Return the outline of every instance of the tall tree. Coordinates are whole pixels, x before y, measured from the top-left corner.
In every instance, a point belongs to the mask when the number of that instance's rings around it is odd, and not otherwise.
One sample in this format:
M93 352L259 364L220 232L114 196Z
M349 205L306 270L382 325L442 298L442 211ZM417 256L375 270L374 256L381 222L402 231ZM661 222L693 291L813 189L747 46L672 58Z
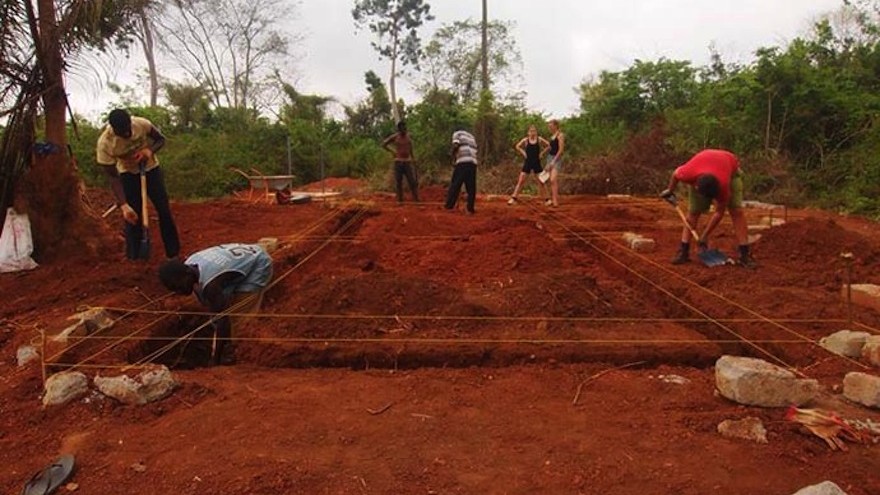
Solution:
M422 0L356 0L352 15L358 29L366 25L379 41L370 43L382 58L387 58L391 63L389 82L393 119L400 120L396 87L396 79L399 72L398 63L403 67L409 65L418 68L422 54L421 41L418 35L418 30L424 23L434 18L430 13L430 5Z
M160 87L159 80L158 69L156 61L156 36L154 19L158 19L164 10L165 5L162 0L141 0L142 4L138 10L137 15L137 28L135 34L139 41L147 64L147 70L149 82L149 106L158 106L158 96Z
M482 0L482 7L481 38L481 66L482 70L481 75L481 91L489 91L488 49L489 51L488 32L488 15L487 0Z
M385 133L392 128L392 104L389 98L388 93L381 79L373 71L369 71L364 74L368 97L357 105L353 107L344 107L349 130L356 135L365 136L375 139L384 137Z
M254 110L258 105L259 93L265 83L283 66L291 45L297 38L280 30L279 25L283 18L279 13L292 14L293 7L288 0L173 0L173 6L159 22L162 42L187 74L208 90L215 106Z
M424 67L424 81L419 89L426 94L438 90L445 90L453 92L464 102L471 103L478 99L482 76L482 23L469 19L442 25L425 46L423 63ZM487 23L487 73L492 75L491 84L495 91L502 95L507 91L517 92L521 83L519 76L522 65L522 57L512 33L514 24L508 21L492 20Z

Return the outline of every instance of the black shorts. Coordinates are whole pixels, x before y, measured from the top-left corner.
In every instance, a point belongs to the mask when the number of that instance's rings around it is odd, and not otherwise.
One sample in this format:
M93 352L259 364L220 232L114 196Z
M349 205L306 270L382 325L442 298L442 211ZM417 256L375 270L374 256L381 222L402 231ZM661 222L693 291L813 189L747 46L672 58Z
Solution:
M532 163L525 161L522 168L521 172L527 174L531 172L537 174L542 173L543 169L540 162Z

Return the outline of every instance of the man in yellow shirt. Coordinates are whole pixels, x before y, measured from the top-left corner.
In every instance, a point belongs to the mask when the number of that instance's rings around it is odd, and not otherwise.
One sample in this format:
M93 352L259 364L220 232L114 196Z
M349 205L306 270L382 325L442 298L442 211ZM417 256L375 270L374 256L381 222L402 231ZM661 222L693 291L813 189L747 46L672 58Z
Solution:
M97 141L97 163L103 167L109 179L110 185L125 221L126 255L129 259L137 259L139 248L143 235L143 223L140 217L142 210L140 178L140 163L145 163L147 186L147 193L158 214L160 230L167 259L177 258L180 251L179 237L171 212L168 197L158 159L155 155L165 144L165 138L157 128L147 119L131 116L125 109L114 109L108 116L108 124Z

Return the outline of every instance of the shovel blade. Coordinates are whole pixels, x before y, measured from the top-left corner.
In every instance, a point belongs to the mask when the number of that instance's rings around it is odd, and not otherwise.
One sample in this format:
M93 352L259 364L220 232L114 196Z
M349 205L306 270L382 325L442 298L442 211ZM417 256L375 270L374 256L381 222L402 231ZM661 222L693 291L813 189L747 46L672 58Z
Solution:
M138 258L146 260L150 258L150 247L149 230L145 227L143 231L143 236L139 245L138 254Z
M698 257L703 264L709 267L712 267L728 264L732 261L728 256L716 249L709 249L699 252Z

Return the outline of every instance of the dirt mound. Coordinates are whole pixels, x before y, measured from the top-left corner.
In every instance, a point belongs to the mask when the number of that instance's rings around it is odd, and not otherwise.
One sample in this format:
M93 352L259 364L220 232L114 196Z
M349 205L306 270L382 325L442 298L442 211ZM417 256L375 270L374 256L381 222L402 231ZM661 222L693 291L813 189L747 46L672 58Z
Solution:
M845 266L840 257L841 253L850 252L854 255L853 267L855 276L870 276L880 268L880 246L875 240L846 228L833 219L806 219L792 221L770 230L763 234L758 248L764 257L768 255L797 266L796 273L806 275L812 273L827 272L828 266L836 266L839 273Z

